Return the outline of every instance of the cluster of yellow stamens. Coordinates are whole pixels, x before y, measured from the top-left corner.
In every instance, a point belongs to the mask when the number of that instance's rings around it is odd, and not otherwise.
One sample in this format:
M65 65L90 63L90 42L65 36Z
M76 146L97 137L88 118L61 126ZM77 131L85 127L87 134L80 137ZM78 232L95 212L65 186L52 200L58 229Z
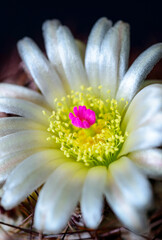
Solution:
M56 106L56 110L52 112L51 116L49 118L49 126L47 131L51 133L51 137L46 140L52 140L60 145L60 150L63 151L66 157L70 157L74 159L79 162L83 162L87 166L96 166L101 165L108 166L112 161L116 160L116 157L127 135L127 133L124 134L121 130L121 114L119 111L120 105L123 105L123 99L119 102L116 100L110 98L108 92L108 98L104 100L100 98L100 93L97 97L93 92L93 88L87 88L81 87L80 92L76 92L72 91L70 94L63 98L59 101L55 99ZM96 121L90 128L86 129L78 128L72 125L69 116L69 112L71 112L74 106L84 106L94 111L96 115ZM97 89L101 89L100 85Z

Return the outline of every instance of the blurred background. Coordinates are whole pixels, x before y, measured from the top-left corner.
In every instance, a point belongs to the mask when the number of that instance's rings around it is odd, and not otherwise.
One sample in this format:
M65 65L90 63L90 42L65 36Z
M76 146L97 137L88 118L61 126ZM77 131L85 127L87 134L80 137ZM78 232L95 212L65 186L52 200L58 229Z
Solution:
M31 37L41 45L43 43L41 31L42 23L47 19L57 18L71 29L75 37L86 40L91 28L97 19L103 16L105 16L114 21L121 20L131 24L131 59L133 59L142 51L151 45L160 41L162 41L162 17L160 0L146 0L140 1L136 0L128 1L105 1L99 0L91 2L92 1L75 1L73 4L68 1L52 1L46 0L42 1L11 1L7 0L5 1L1 1L0 6L0 29L1 33L0 40L0 69L7 58L11 55L17 41L25 36ZM157 76L159 79L159 72Z
M131 37L133 46L145 46L156 42L162 40L162 14L161 12L162 8L160 3L161 1L154 0L128 1L102 1L103 0L93 1L92 5L88 0L85 4L84 1L75 1L75 4L70 3L70 1L50 1L46 0L42 1L10 1L1 1L0 8L0 17L1 43L0 47L1 51L6 50L6 47L11 47L12 44L16 42L21 38L26 35L37 38L41 35L41 25L44 20L49 19L57 18L70 27L78 37L82 36L87 36L92 26L99 17L105 16L114 21L123 20L130 23L131 27Z

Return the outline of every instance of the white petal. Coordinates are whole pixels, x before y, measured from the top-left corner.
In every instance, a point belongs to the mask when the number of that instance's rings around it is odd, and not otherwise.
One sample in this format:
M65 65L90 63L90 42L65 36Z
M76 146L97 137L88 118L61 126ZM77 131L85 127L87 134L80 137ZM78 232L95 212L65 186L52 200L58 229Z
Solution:
M15 186L19 186L24 180L25 179L36 170L40 168L46 170L46 166L48 168L52 168L52 166L57 167L55 166L61 165L65 160L66 162L66 158L64 155L62 151L54 149L46 149L48 150L43 150L35 153L27 158L22 162L13 170L11 174L8 178L3 188L5 191L17 187Z
M53 148L57 147L54 141L47 141L47 138L51 136L50 135L49 133L45 131L33 130L25 130L27 131L22 131L5 136L0 138L0 157L2 157L8 154L13 153L17 151L21 151L38 148Z
M74 162L64 164L57 169L49 178L42 190L39 197L35 212L35 224L34 224L37 229L46 231L51 232L60 232L65 226L76 205L80 195L81 189L85 175L85 168L81 169L82 165Z
M111 174L120 190L124 197L130 204L140 209L146 208L151 205L150 204L152 201L151 187L147 179L130 160L126 157L122 157L122 158L110 164L109 169L111 173Z
M140 167L144 173L148 175L150 177L156 179L162 179L162 150L160 149L147 149L149 150L145 150L131 153L128 155L130 159Z
M130 44L130 29L129 24L124 23L120 21L119 20L118 26L119 30L120 44L121 44L120 51L119 68L118 76L119 80L119 83L123 78L124 77L126 70L127 72L129 58Z
M44 95L46 99L51 106L52 107L54 107L54 99L58 97L64 96L65 94L62 83L53 67L50 64L38 47L32 40L28 38L24 38L24 39L18 42L18 47L19 53L21 57L25 63L36 83Z
M130 132L134 130L146 122L151 118L152 118L157 114L161 112L162 112L162 85L158 84L153 84L151 85L146 87L139 92L134 98L130 104L122 122L122 128L127 131Z
M58 45L57 40L56 32L58 28L61 24L60 21L56 20L49 20L45 21L42 27L43 33L47 55L49 59L52 63L57 68L58 65L61 65L61 61L58 50L57 45Z
M105 182L107 178L107 172L106 167L98 166L100 167L94 167L89 170L84 184L82 196L81 201L81 208L83 216L85 222L87 227L92 228L96 228L99 224L101 222L101 218L103 207L103 196L105 184Z
M0 97L7 97L18 98L33 102L34 103L41 106L47 108L48 110L49 106L46 102L43 96L40 94L34 91L21 86L13 85L14 84L1 83L0 86Z
M154 117L154 118L149 120L147 124L130 133L129 134L124 143L118 157L125 155L128 153L135 151L143 150L145 149L157 147L162 145L162 125L160 121L158 120L162 118L162 116L161 114Z
M46 125L44 126L48 126L48 119L47 117L43 115L42 111L45 111L49 116L51 115L49 111L48 110L37 105L33 103L23 100L19 99L7 98L0 98L0 112L3 112L11 114L15 114L37 122Z
M5 206L5 209L10 209L12 208L18 204L23 200L31 193L41 185L45 182L49 175L50 174L51 174L55 167L62 163L62 159L64 159L65 158L63 154L60 150L46 150L34 154L26 159L15 168L7 179L7 181L3 187L4 192L1 203L4 208Z
M148 229L148 225L146 215L144 209L138 209L133 205L131 205L127 198L126 199L118 186L117 186L115 181L113 178L113 177L109 171L108 173L108 178L107 187L105 192L106 198L108 203L119 219L127 228L135 232L139 232L138 233L142 232L146 232Z
M107 91L110 90L111 97L115 97L116 89L118 85L119 78L121 78L125 71L127 63L127 60L129 52L129 46L128 44L128 49L126 50L124 45L126 40L123 37L123 31L125 34L128 25L120 21L121 22L118 22L106 33L101 46L101 49L99 61L99 72L101 84L103 87L103 92L105 96L107 95Z
M88 40L86 51L85 60L85 66L90 84L91 86L95 88L99 86L101 84L99 80L99 66L98 68L99 56L100 52L101 44L106 33L112 25L112 22L105 18L102 18L98 20L92 29L90 34Z
M116 27L112 27L107 33L104 38L102 43L101 48L99 62L99 75L101 83L101 84L103 87L103 92L105 96L107 95L107 91L110 90L111 92L110 91L112 98L115 94L117 85L118 71L119 54L118 56L119 50L119 33Z
M85 170L81 170L75 174L69 182L61 193L59 199L58 197L55 203L55 208L53 208L53 215L51 211L51 216L50 216L46 226L45 228L49 231L53 231L59 232L66 226L69 219L72 214L73 213L78 202L81 194L82 187L86 173L86 171Z
M160 43L152 46L145 51L139 56L128 70L124 77L124 79L122 80L118 90L116 98L119 99L123 98L129 102L130 102L140 87L141 84L152 69L157 62L159 61L162 56L162 43Z
M55 68L60 78L63 82L64 84L64 88L68 90L67 91L69 90L69 86L64 70L62 63L62 62L59 51L58 50L58 41L56 32L60 25L62 24L57 20L47 20L43 25L42 30L43 28L43 34L45 42L45 46L48 58ZM75 40L75 42L81 55L82 61L84 60L85 52L85 44L78 40Z
M58 28L61 24L58 20L47 20L43 25L42 30L43 28L43 34L45 42L45 46L47 54L48 57L51 62L55 68L59 76L62 80L66 80L65 74L62 63L58 49L58 42L56 34L56 32Z
M25 149L24 151L20 151L8 154L5 156L0 158L0 183L4 182L12 170L15 166L26 158L35 153L36 152L41 151L38 149L27 150Z
M29 119L28 119L21 117L7 117L5 118L0 118L0 137L13 133L24 130L46 130L47 128L47 127L40 124L32 121Z
M86 75L81 58L80 54L74 39L69 29L65 27L61 26L60 26L57 31L58 47L59 52L64 69L65 73L71 88L74 90L78 90L78 88L82 85L88 86L87 85L87 79Z

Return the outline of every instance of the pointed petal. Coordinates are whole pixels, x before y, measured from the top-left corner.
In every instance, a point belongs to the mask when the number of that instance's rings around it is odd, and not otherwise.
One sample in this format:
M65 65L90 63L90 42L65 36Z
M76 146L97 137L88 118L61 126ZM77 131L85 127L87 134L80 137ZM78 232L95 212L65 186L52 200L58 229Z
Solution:
M143 209L148 207L152 201L152 198L151 187L145 175L143 175L137 167L126 157L123 157L118 160L110 164L109 169L111 173L111 174L124 197L130 204L138 208L139 209Z
M46 102L43 96L40 94L34 91L21 86L13 85L14 84L1 83L0 86L0 97L5 97L18 98L33 102L34 103L41 106L46 108L49 109L49 105Z
M88 78L91 86L95 88L99 86L101 84L99 80L99 69L98 65L100 52L101 44L106 33L112 25L112 22L106 18L102 18L98 20L92 29L90 34L88 40L86 51L85 60L85 66Z
M61 24L60 21L56 20L48 20L46 21L45 21L42 27L43 33L47 55L49 59L56 68L56 70L59 65L62 65L58 50L58 44L57 39L56 32L58 28Z
M62 152L58 150L46 150L34 154L26 159L15 168L7 179L6 183L3 187L4 192L1 203L4 208L6 209L10 209L14 207L27 197L32 192L45 182L48 177L52 172L56 166L57 166L62 163L62 158L64 159L65 158Z
M119 33L118 29L114 26L108 31L103 40L101 47L99 62L99 76L103 90L102 88L105 98L109 89L112 97L115 95L117 84L118 73L118 69L119 55L118 56L119 50Z
M60 26L57 31L58 47L59 52L64 69L67 79L70 85L71 89L76 90L82 85L88 86L87 85L87 79L86 75L81 58L80 54L74 39L69 29L65 27L61 26Z
M3 112L11 114L15 114L37 122L46 126L48 126L48 118L45 116L44 116L42 112L45 111L50 117L50 113L48 110L41 107L33 103L23 100L19 99L7 98L0 98L0 112Z
M146 50L139 56L128 70L120 84L118 89L116 98L119 99L123 98L129 102L130 102L136 93L139 89L141 84L157 62L161 59L162 55L162 43L159 43L152 46Z
M60 150L52 149L46 149L48 150L43 150L35 153L27 158L22 162L14 169L4 185L3 188L5 191L10 190L20 185L31 173L40 168L52 168L53 165L55 169L59 162L59 166L60 165L66 161L66 157L64 155Z
M162 85L158 84L153 84L146 87L139 92L134 98L130 104L124 117L122 124L122 128L126 131L130 132L136 129L143 124L144 124L152 118L157 114L161 112L162 112Z
M0 138L0 147L1 145L0 152L0 157L3 157L8 154L13 153L17 151L22 151L31 149L42 148L55 148L56 146L56 144L52 141L47 141L47 138L50 137L50 134L45 131L35 130L25 130L27 131L22 131L5 136Z
M65 226L76 205L79 198L85 176L85 168L81 169L82 165L78 163L72 162L68 162L59 167L49 178L42 190L39 197L35 212L35 224L34 224L37 229L46 231L51 232L60 232Z
M24 130L46 130L47 128L47 127L38 123L34 122L29 119L28 119L21 117L7 117L5 118L0 118L0 137L13 133Z
M120 189L116 184L115 180L113 178L109 170L108 174L108 178L106 192L105 190L106 199L108 203L116 215L123 224L129 229L133 231L138 233L142 233L148 231L148 224L145 212L143 209L138 210L135 206L131 205L129 201L124 196L120 190Z
M148 121L146 125L142 126L139 128L135 130L130 133L127 134L129 134L125 141L119 154L118 157L125 155L134 151L137 151L146 149L151 148L158 147L162 145L162 126L161 122L162 118L162 114L160 114L156 116ZM160 119L160 123L159 121Z
M64 82L66 79L66 78L62 63L58 49L58 43L57 36L56 34L57 30L61 24L58 20L47 20L43 25L42 30L43 28L43 33L47 55L51 63L52 63L56 70L59 75L59 76Z
M123 77L122 76L125 72L126 67L129 53L129 46L128 44L128 49L126 51L125 40L127 43L128 39L127 36L123 37L123 34L125 34L128 25L120 21L119 21L106 33L102 43L101 48L99 62L99 72L101 84L103 87L103 91L104 95L107 95L107 90L110 90L111 96L114 97L116 92L116 89L118 85L119 77Z
M131 153L128 155L130 159L142 169L142 171L150 177L154 179L162 179L162 150L160 149L149 149L141 151Z
M64 96L65 94L62 83L54 69L50 64L38 47L30 38L24 38L24 39L18 42L18 47L19 53L22 59L25 63L35 81L45 97L48 102L51 106L52 107L54 107L54 99L58 97Z
M128 66L129 57L130 45L130 29L129 24L119 21L118 25L119 29L120 45L121 43L120 51L119 68L118 76L119 80L118 85L122 80L127 70Z
M8 176L17 164L23 161L23 160L36 152L41 151L38 149L31 149L27 150L25 149L24 151L20 151L12 153L10 153L6 155L5 156L0 158L0 184L4 182L7 178Z
M81 208L83 216L85 222L87 227L95 229L99 224L101 220L102 211L103 207L103 196L105 184L105 182L107 178L107 172L106 167L94 167L89 170L84 184L82 196L81 201Z
M51 213L45 227L48 231L52 231L59 232L65 227L66 227L67 223L70 218L70 217L74 211L77 204L79 200L81 193L82 187L86 173L86 171L87 170L83 169L79 171L72 177L72 178L68 183L64 189L60 194L60 197L56 199L55 206L55 208L53 208L53 215L51 211Z

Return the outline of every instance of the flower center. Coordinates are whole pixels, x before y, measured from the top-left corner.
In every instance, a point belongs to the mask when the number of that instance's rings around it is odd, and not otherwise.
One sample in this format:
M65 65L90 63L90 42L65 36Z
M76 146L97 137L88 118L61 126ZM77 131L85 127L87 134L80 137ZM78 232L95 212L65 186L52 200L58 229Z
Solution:
M96 119L95 112L93 110L85 108L87 107L85 106L79 106L78 109L76 105L73 109L73 113L74 111L75 117L70 111L69 118L70 118L72 122L71 122L75 127L82 128L89 128L95 123Z
M123 102L125 101L122 98L119 102L115 99L110 98L109 93L107 99L101 99L100 94L97 96L94 95L92 88L87 88L81 87L81 92L76 92L72 91L70 94L63 98L59 102L57 98L55 101L57 106L55 111L52 112L51 116L49 116L49 126L47 131L51 133L51 137L46 140L51 141L55 141L59 146L61 151L63 151L66 157L70 157L79 162L83 162L87 166L93 167L94 166L103 165L108 167L111 162L115 161L124 141L128 134L122 132L121 127L122 114L119 110L124 103L124 107L128 104Z

